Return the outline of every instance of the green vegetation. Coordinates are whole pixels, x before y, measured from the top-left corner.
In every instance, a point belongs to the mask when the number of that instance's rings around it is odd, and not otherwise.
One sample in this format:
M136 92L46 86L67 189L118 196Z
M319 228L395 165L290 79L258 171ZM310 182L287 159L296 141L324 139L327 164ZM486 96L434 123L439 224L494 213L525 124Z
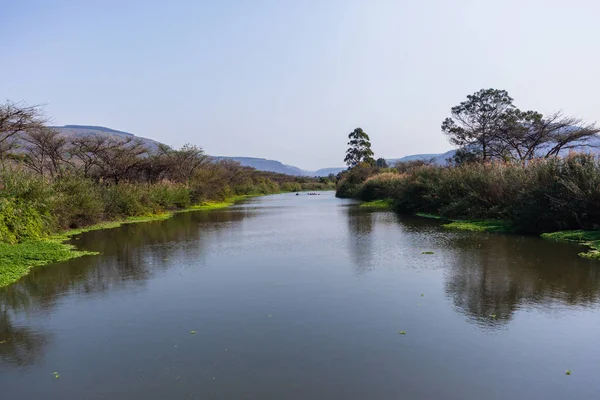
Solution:
M384 199L380 200L376 200L362 203L361 202L360 207L363 208L379 210L385 210L392 209L393 205L393 201L390 199Z
M476 221L468 220L461 220L459 221L454 221L443 225L445 228L452 229L480 232L507 233L514 233L514 228L511 223L505 221L483 220Z
M351 133L346 159L349 169L338 176L336 196L344 198L356 198L374 205L380 201L391 204L397 212L450 221L444 227L451 229L492 232L540 233L577 230L593 230L600 226L600 159L590 154L570 154L564 158L565 152L576 147L590 145L600 131L596 125L557 113L546 115L531 110L523 111L518 109L506 91L494 89L482 89L451 109L450 116L444 120L441 127L451 143L459 147L447 166L436 165L431 161L421 160L399 163L390 168L380 159L374 163L369 140L362 130ZM600 259L600 241L590 232L580 239L575 233L563 239L589 245L593 250L581 256ZM355 145L366 143L362 147L369 155L357 150Z
M198 146L184 145L179 151L160 144L153 148L146 148L132 136L123 138L107 136L65 137L46 125L40 108L8 102L0 107L0 286L7 285L25 274L32 267L77 257L88 253L75 251L72 247L62 243L71 236L91 230L113 228L126 223L145 222L169 218L174 212L190 210L211 210L230 206L242 198L286 191L333 189L335 183L329 178L296 177L254 170L229 160L213 160Z
M435 253L432 251L425 251L423 252L422 253L422 254L426 255L430 255Z
M445 219L438 215L426 213L422 213L418 212L414 214L416 216L426 218L438 220L442 220Z
M91 231L116 228L126 224L164 220L170 218L174 212L162 212L157 214L141 216L134 216L112 221L103 222L88 226L65 231L42 238L38 235L33 239L13 244L0 242L0 288L16 281L28 273L31 268L41 266L87 255L94 255L98 253L77 250L71 245L64 242L74 236ZM220 202L207 202L181 210L175 212L210 210L228 207L251 196L245 195L232 197Z
M589 231L577 230L570 231L566 231L541 234L544 239L552 240L575 243L589 247L590 251L578 253L580 257L591 259L600 259L600 230Z
M359 127L349 134L348 148L344 162L351 168L364 163L369 165L373 165L377 162L373 158L373 152L371 149L370 137Z
M531 161L525 165L512 162L493 161L484 163L468 163L452 167L417 164L409 168L403 166L383 171L371 166L358 166L343 174L338 184L338 195L354 197L366 201L393 199L394 209L399 212L429 217L435 216L450 221L448 228L495 232L541 233L580 229L591 230L600 225L600 160L591 155L575 154L564 158L551 158Z
M402 335L406 335L406 332L404 331L400 331L399 334Z
M60 239L41 239L43 240L28 241L16 244L9 244L0 242L0 287L5 286L17 280L28 273L32 267L58 262L86 255L97 254L95 253L75 250L73 246L62 243Z
M567 375L571 375L571 370L566 370L565 373Z

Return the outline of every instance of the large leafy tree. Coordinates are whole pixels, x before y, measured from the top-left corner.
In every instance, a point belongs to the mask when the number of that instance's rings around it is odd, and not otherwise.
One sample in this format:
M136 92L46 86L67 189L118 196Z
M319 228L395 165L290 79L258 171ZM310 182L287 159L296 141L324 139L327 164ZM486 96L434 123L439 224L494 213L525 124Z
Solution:
M349 140L348 145L349 145L344 162L351 168L363 163L367 163L372 165L376 162L373 157L374 153L371 149L370 137L359 127L348 135Z
M462 148L467 148L480 154L480 159L484 161L495 156L500 156L501 149L494 146L499 126L503 125L507 114L514 109L513 100L506 91L494 89L483 89L471 95L468 95L466 100L451 109L451 117L445 119L442 124L442 131L447 134L451 143Z

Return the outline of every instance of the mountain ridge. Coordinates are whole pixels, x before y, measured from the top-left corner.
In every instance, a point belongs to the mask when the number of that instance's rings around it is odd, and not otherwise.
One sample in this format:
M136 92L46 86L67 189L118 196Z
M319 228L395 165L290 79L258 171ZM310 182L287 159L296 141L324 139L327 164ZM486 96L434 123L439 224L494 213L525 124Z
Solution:
M230 156L212 156L218 160L226 159L236 161L245 166L252 167L258 170L279 173L296 176L322 177L331 174L336 175L346 169L345 167L322 168L314 171L306 170L271 159L256 157ZM106 135L123 138L133 138L138 139L150 149L156 149L160 142L126 132L112 129L100 126L86 125L65 125L50 127L57 130L62 134L68 136ZM455 155L456 149L441 153L430 153L409 155L399 158L390 158L386 159L389 165L399 162L405 162L419 160L431 161L436 164L441 165L447 165L449 160ZM598 153L600 146L600 136L593 141L593 147L586 147L582 145L577 151ZM565 149L559 154L564 155L568 154L568 150Z

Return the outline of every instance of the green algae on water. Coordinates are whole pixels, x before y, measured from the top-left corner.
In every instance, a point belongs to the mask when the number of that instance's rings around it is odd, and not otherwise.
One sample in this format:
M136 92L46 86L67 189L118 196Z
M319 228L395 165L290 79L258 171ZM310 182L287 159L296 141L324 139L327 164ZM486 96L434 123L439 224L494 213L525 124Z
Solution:
M586 246L590 249L585 252L580 252L578 255L583 258L600 260L600 230L589 231L579 230L573 230L569 231L564 231L542 234L541 237L548 240L553 240L563 242L574 243Z
M389 199L383 199L381 200L377 200L361 203L359 207L368 209L379 210L387 210L393 208L393 200Z

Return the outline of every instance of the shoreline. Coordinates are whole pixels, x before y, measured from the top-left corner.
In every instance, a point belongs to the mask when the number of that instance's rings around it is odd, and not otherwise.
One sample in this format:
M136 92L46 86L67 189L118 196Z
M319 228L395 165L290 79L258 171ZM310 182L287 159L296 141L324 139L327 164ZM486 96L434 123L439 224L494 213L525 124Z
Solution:
M198 211L207 211L228 208L243 200L254 197L260 197L266 195L241 195L228 198L221 202L209 201L183 209L162 212L157 214L142 216L134 216L112 221L105 221L85 227L68 230L42 239L13 244L9 244L0 242L0 288L10 285L29 273L32 268L55 263L88 255L98 255L98 252L79 250L73 245L65 242L75 236L84 233L92 231L116 228L126 224L142 223L169 219L178 213Z
M495 220L466 220L446 218L438 215L425 213L415 213L414 215L418 217L445 221L442 225L445 229L505 234L515 234L517 233L513 225L509 221ZM585 231L583 230L569 230L546 233L539 235L542 239L574 244L581 246L587 247L587 250L579 252L578 256L586 259L595 260L600 260L600 230ZM393 201L390 199L384 199L360 203L359 207L372 210L393 210Z

